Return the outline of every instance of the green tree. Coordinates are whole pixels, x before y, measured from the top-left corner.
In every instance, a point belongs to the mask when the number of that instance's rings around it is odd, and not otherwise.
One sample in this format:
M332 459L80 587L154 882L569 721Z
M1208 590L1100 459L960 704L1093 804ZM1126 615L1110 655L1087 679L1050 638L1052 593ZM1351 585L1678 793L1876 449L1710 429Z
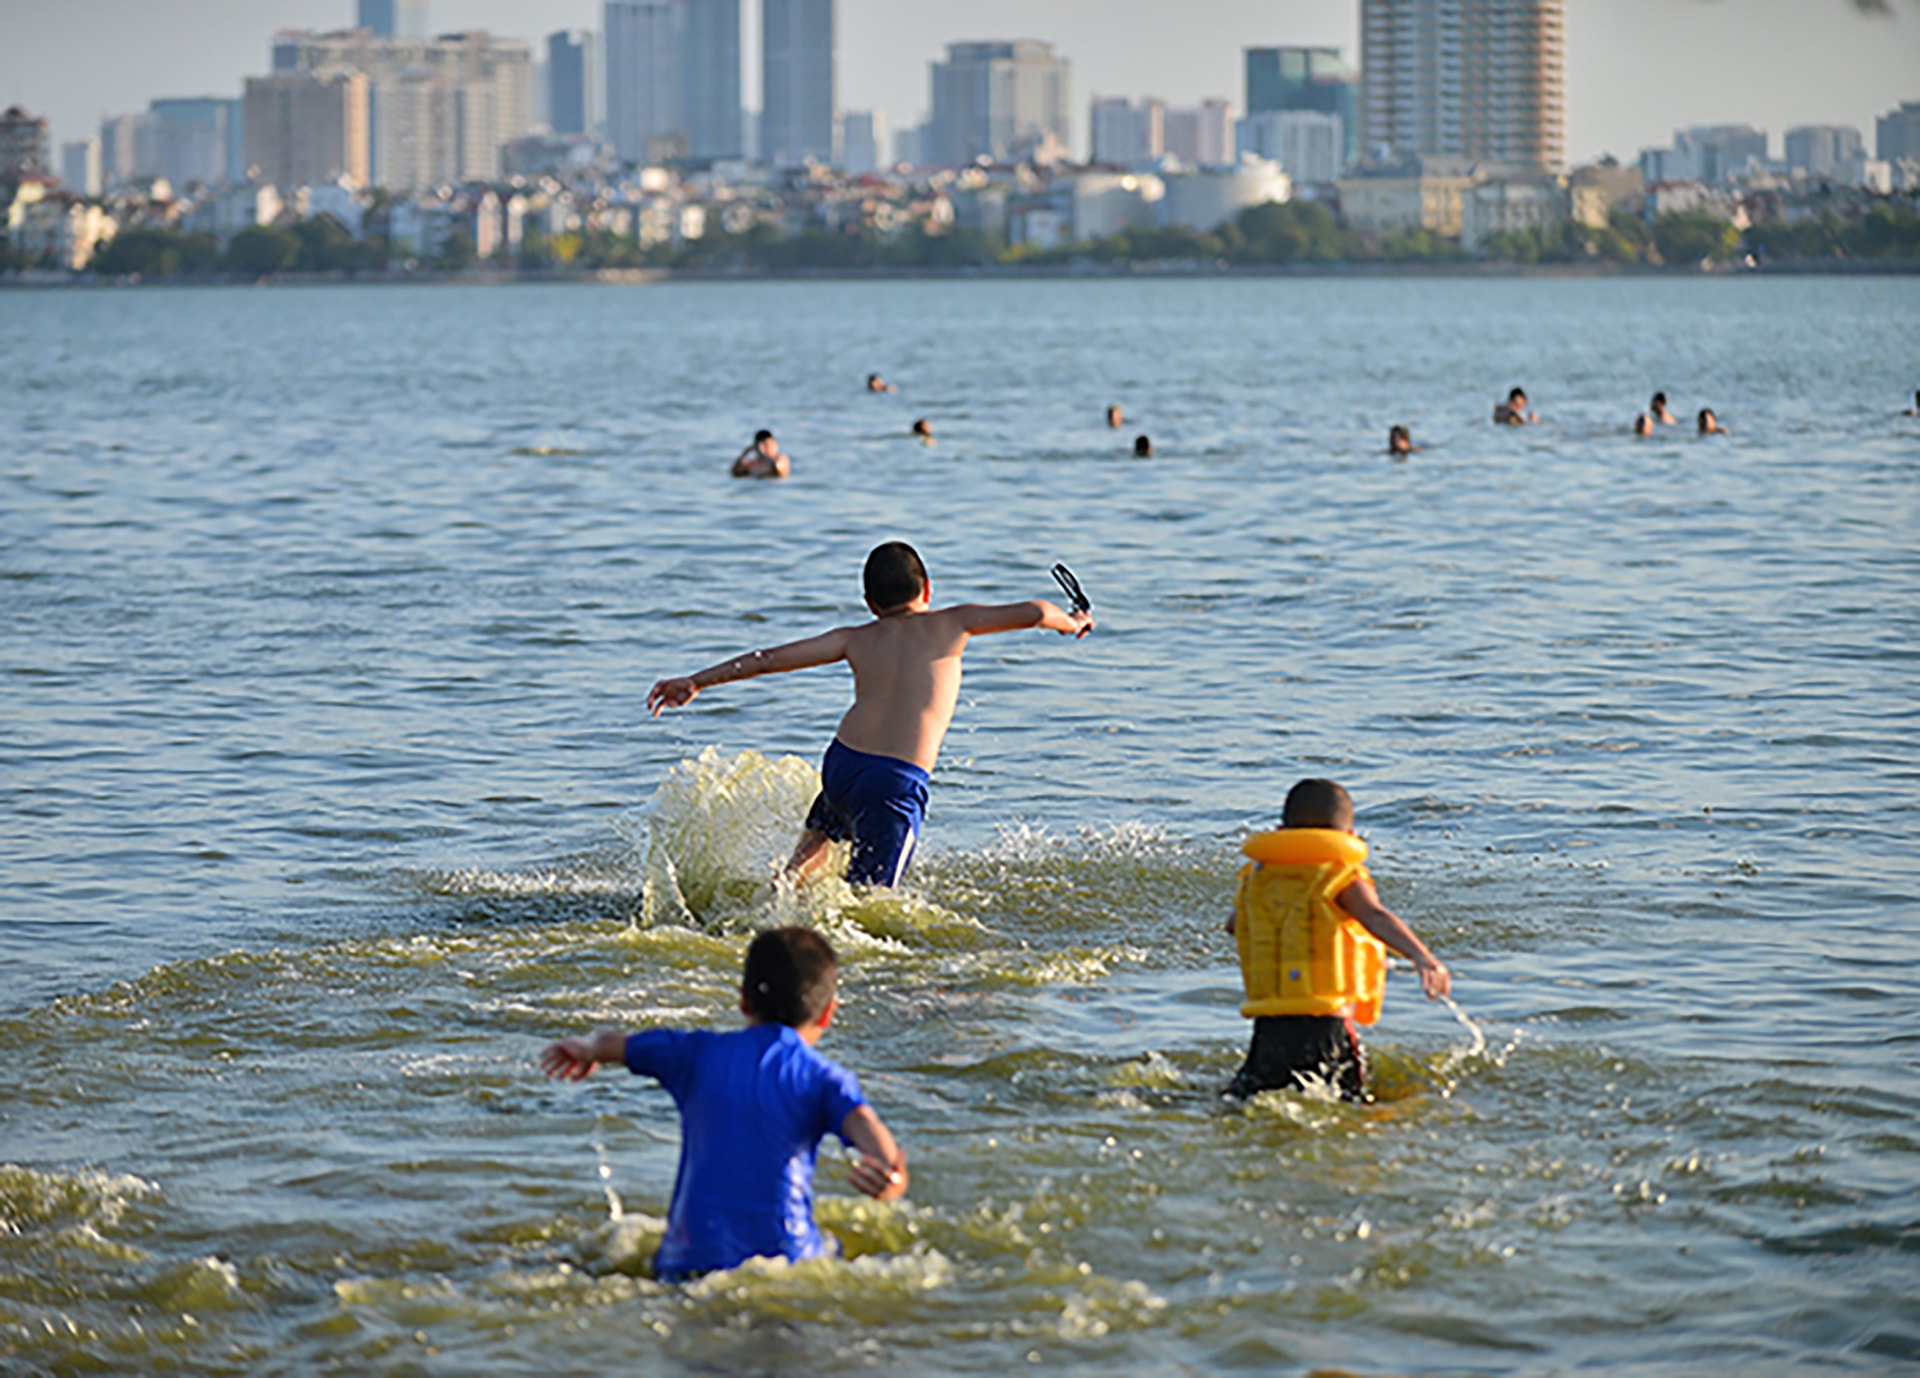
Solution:
M1663 262L1675 266L1699 265L1706 262L1721 262L1730 258L1739 250L1740 232L1729 222L1704 212L1685 212L1661 215L1653 224L1653 241Z
M292 233L297 243L295 266L299 271L317 273L352 271L360 267L363 259L362 246L354 240L349 231L330 215L322 214L300 222L292 228Z
M270 226L253 226L238 232L229 242L223 262L229 272L248 278L261 278L292 269L299 257L301 243L291 232Z
M448 235L434 261L434 266L444 271L457 272L470 267L475 260L475 248L472 240L463 230L453 230Z

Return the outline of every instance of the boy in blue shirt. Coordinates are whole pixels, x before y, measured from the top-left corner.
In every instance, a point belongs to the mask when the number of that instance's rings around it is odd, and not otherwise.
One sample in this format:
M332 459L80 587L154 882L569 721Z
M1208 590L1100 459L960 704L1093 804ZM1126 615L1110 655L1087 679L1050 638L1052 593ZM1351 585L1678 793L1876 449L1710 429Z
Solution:
M803 1260L839 1252L819 1231L813 1217L812 1183L819 1141L830 1130L863 1154L847 1178L858 1191L885 1202L904 1196L908 1185L905 1155L865 1099L854 1075L813 1050L836 1010L837 959L828 941L812 929L790 925L760 932L748 949L740 995L746 1028L725 1033L660 1029L627 1035L611 1030L554 1043L542 1055L542 1070L550 1077L582 1081L603 1063L623 1062L634 1074L653 1076L670 1092L682 1116L683 1141L665 1235L652 1264L655 1278L680 1282L761 1256Z

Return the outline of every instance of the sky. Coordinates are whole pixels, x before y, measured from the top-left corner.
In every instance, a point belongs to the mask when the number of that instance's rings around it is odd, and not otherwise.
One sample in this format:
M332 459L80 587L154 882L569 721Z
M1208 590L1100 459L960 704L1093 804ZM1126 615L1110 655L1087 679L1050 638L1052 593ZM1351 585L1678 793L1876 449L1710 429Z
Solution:
M1848 124L1860 129L1871 152L1875 117L1920 94L1920 0L1883 0L1886 14L1865 14L1850 0L1567 0L1567 155L1576 164L1608 152L1628 161L1643 147L1667 144L1677 126L1747 122L1770 132L1777 157L1785 129L1798 124ZM1248 46L1303 44L1337 46L1357 58L1358 0L839 0L840 99L844 108L883 110L894 129L918 122L928 106L928 66L950 41L1021 38L1048 39L1072 62L1074 141L1084 149L1087 101L1094 95L1156 96L1181 106L1215 95L1243 104L1241 50ZM51 120L54 143L91 136L103 115L140 110L154 97L239 94L244 77L266 71L271 34L281 27L339 28L353 23L355 0L0 0L0 107L17 103ZM430 0L434 30L487 29L499 35L535 39L562 27L599 27L599 0ZM750 106L759 104L755 44L759 5L745 0L749 74L742 86Z

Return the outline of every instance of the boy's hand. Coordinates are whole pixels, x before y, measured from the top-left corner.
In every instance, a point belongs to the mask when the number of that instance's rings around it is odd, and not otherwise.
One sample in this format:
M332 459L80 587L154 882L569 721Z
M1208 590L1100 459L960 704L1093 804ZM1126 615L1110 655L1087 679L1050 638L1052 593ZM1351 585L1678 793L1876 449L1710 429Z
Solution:
M903 1154L897 1166L889 1166L884 1160L864 1152L859 1162L850 1169L848 1176L849 1183L864 1194L881 1201L891 1201L905 1195L908 1187L908 1175Z
M582 1080L591 1075L598 1065L589 1043L585 1040L569 1038L552 1044L542 1053L541 1064L543 1072L550 1077L572 1081Z
M1095 623L1091 613L1077 610L1067 614L1074 627L1063 630L1063 634L1071 633L1076 639L1082 639L1093 630Z
M1426 961L1416 963L1416 970L1424 992L1431 999L1439 999L1450 995L1451 979L1449 969L1437 959L1429 956Z
M700 688L691 677L678 677L660 680L649 691L647 701L648 709L653 716L657 716L667 707L682 707L693 700Z

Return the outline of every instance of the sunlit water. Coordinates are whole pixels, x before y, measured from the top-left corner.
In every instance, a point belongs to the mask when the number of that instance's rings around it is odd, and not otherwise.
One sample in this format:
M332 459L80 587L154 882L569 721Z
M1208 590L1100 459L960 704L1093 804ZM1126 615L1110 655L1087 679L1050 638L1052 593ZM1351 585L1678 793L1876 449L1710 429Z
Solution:
M1920 380L1920 282L1874 281L1262 281L160 291L0 295L0 1371L463 1373L1449 1371L1887 1369L1920 1361L1920 818L1920 421L1896 416ZM649 1279L678 1145L671 1102L623 1073L568 1087L539 1078L542 1043L601 1025L732 1024L745 937L774 918L820 923L843 951L845 1012L827 1037L913 1155L910 1200L876 1206L823 1154L820 1215L848 1260L743 1270L676 1288ZM946 600L1045 596L1054 559L1079 572L1102 623L1082 644L1035 632L977 641L909 889L889 898L770 891L848 688L838 670L726 687L655 723L642 707L651 680L859 617L858 562L885 537L918 543ZM1334 774L1354 790L1383 893L1455 969L1457 1011L1425 1000L1402 964L1370 1041L1380 1101L1364 1108L1288 1094L1222 1102L1247 1037L1224 919L1238 843L1301 774ZM1720 412L1731 438L1626 434L1653 389ZM724 464L764 424L796 457L786 485L732 483ZM1517 381L1544 423L1497 432L1486 414ZM1426 448L1405 464L1379 453L1395 420Z

